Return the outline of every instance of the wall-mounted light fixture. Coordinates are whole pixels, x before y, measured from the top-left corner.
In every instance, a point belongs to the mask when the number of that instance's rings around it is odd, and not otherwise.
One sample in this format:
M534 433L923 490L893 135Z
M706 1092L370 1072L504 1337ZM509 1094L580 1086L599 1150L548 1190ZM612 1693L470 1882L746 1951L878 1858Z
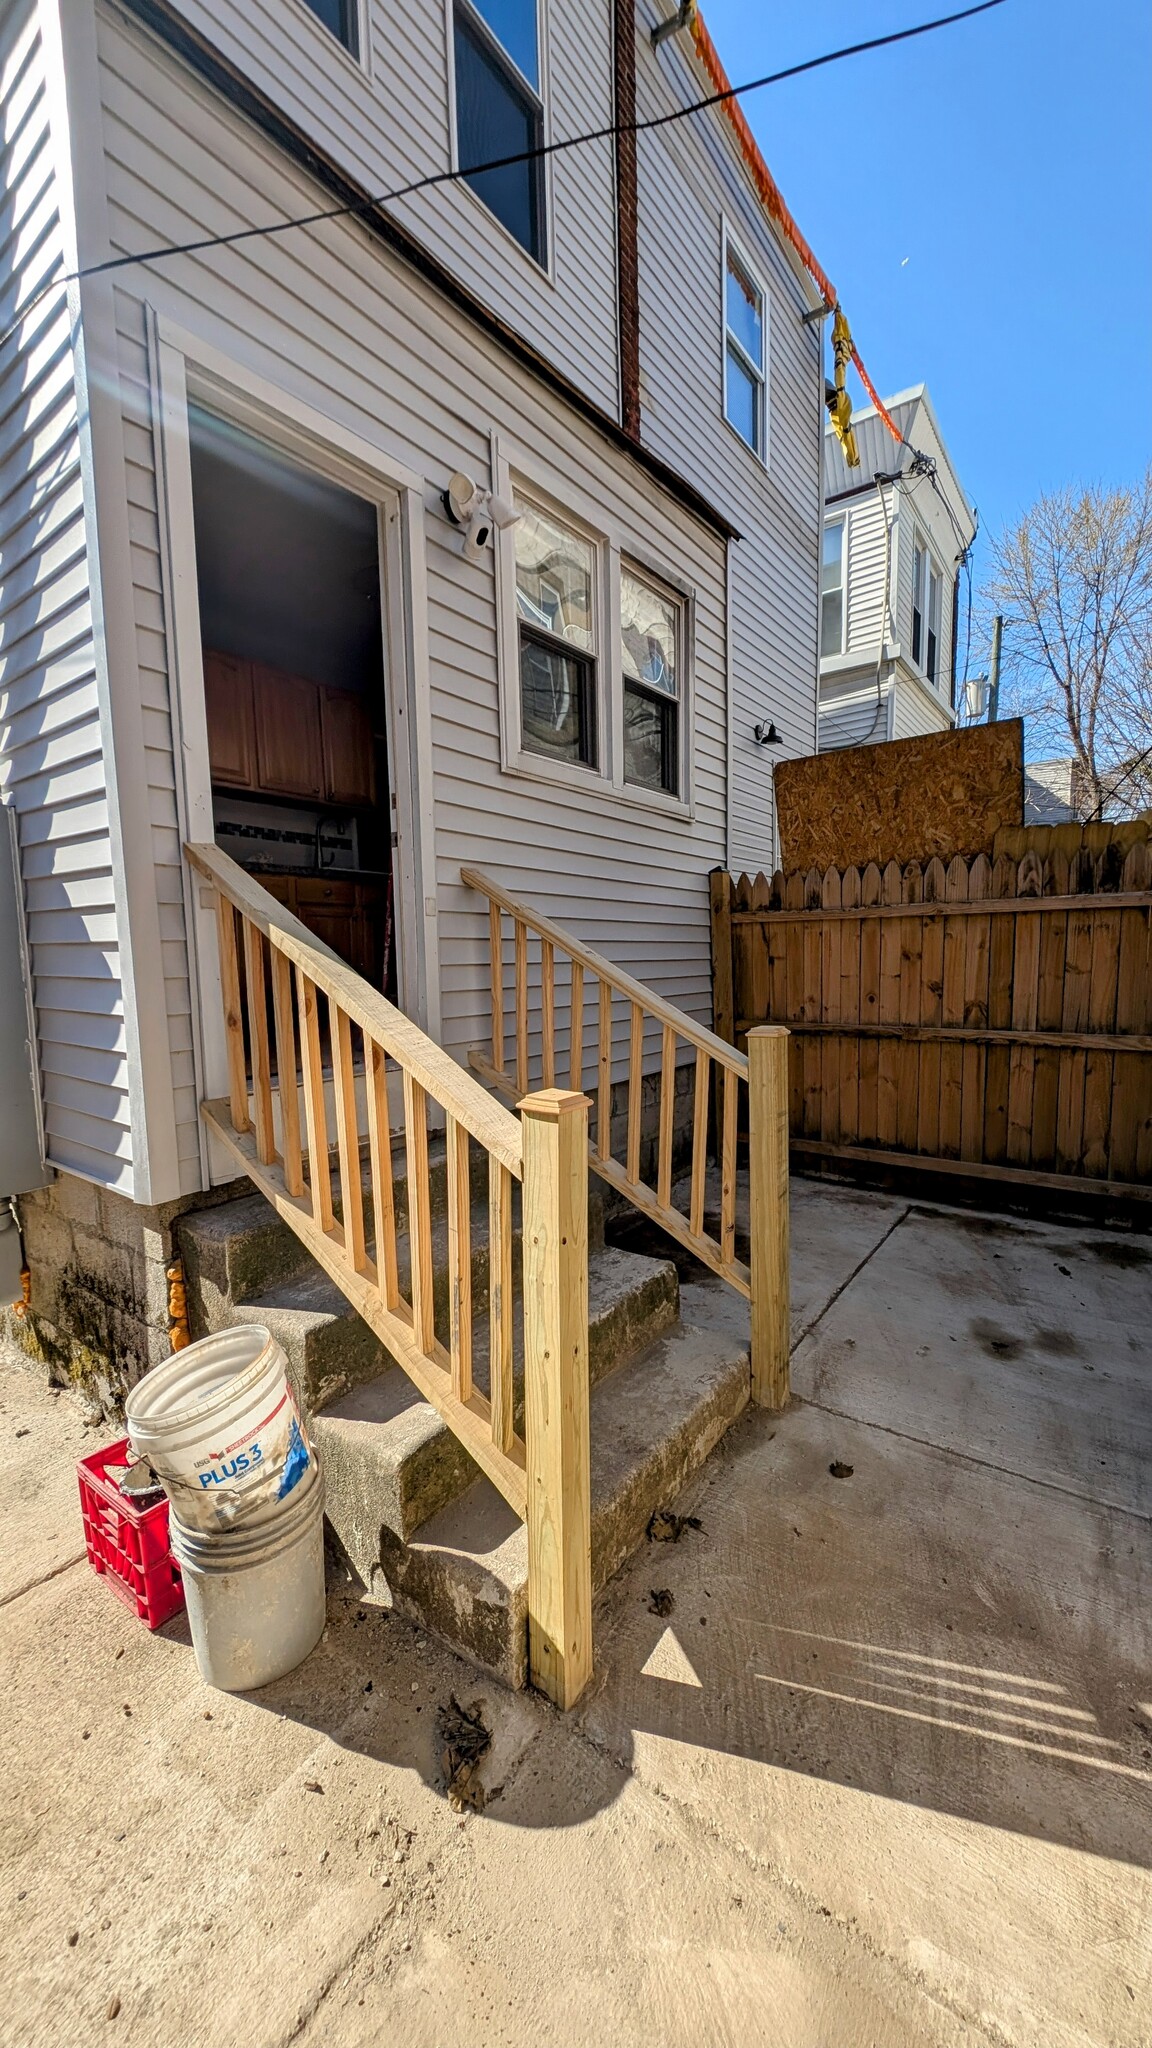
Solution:
M505 529L516 525L522 516L510 500L480 488L466 472L455 472L441 495L441 503L448 519L456 526L465 529L464 558L475 562L491 539L493 528Z
M753 729L753 737L756 744L762 746L777 746L782 745L783 741L774 721L756 723Z

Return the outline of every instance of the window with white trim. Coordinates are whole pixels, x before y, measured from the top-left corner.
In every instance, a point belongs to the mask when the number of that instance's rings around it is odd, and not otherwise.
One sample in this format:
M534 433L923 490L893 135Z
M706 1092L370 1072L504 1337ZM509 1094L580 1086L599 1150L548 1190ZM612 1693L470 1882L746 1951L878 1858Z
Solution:
M304 2L354 58L359 58L359 41L358 0L306 0Z
M845 616L845 551L846 521L842 518L826 522L824 529L821 578L821 652L824 656L844 652Z
M525 250L543 267L547 261L544 159L506 163L499 169L481 170L475 167L542 148L544 135L538 0L453 0L454 83L457 163L469 186Z
M680 795L680 717L684 604L643 573L623 563L620 572L620 645L623 686L623 773L625 783L674 796Z
M596 549L592 542L548 512L518 497L519 520L514 530L516 612L518 630L521 745L524 750L551 760L595 769L598 764Z
M912 632L912 658L923 670L928 680L934 685L938 683L942 611L943 575L935 563L926 544L916 538L913 557Z
M725 242L724 307L725 345L723 402L725 417L737 433L763 461L766 450L766 380L767 302L765 291L749 265L727 236Z

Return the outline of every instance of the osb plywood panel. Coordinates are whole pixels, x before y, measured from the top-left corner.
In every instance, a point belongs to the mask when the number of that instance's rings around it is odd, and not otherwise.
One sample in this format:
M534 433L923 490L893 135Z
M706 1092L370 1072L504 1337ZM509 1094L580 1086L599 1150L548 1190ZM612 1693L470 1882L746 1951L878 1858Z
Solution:
M832 866L897 863L956 855L992 854L995 835L1003 827L1021 825L1023 813L1023 728L1021 720L1007 721L876 745L865 745L779 763L774 775L783 869L787 872Z

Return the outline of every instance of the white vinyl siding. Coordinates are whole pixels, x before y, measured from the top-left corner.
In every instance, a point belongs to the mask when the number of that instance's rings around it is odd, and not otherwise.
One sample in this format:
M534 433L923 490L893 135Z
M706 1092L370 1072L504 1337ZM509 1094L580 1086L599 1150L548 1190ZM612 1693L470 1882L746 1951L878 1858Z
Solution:
M130 396L142 388L147 303L426 479L426 544L442 1041L459 1059L489 1031L485 908L458 880L464 863L489 868L704 1022L711 1010L707 871L725 856L725 543L663 495L639 466L611 446L354 224L332 223L316 231L173 260L148 273L126 272L119 286L120 373ZM471 564L438 505L438 494L455 469L489 480L493 431L510 450L545 454L553 472L580 478L582 494L605 505L606 521L643 556L677 564L695 591L695 804L693 818L663 819L596 783L593 792L501 774L498 655L493 553ZM112 240L119 247L182 239L197 218L221 226L303 210L316 199L309 181L148 39L109 14L99 18ZM133 483L140 661L161 694L153 501L144 472ZM156 720L158 844L171 846L162 721ZM146 473L151 443L129 420L130 448ZM184 949L172 944L171 985L183 1001Z
M439 0L408 8L367 5L365 62L356 66L305 8L278 0L251 0L241 9L228 0L184 0L180 10L200 33L300 127L342 170L375 195L450 168L452 149L448 87L450 10ZM512 243L506 231L465 184L443 186L390 203L389 210L467 287L534 345L592 399L615 416L618 404L613 144L609 139L557 155L549 166L551 269L548 277ZM563 137L605 128L612 120L611 12L604 5L585 10L555 4L548 12L547 106L553 133Z
M132 1161L123 988L84 521L74 362L66 301L55 293L30 312L16 340L6 343L0 378L0 789L17 810L34 985L48 1155L53 1164L130 1191ZM0 327L6 330L42 284L65 265L43 61L34 7L9 7L0 26L0 83L5 211Z
M728 864L734 872L772 869L775 845L770 753L751 736L756 721L775 719L787 754L811 753L814 741L819 616L820 462L824 420L819 330L801 322L809 301L753 188L721 114L680 122L642 137L638 155L643 429L646 444L699 485L742 535L730 550L731 725ZM767 468L743 446L723 420L724 327L721 289L723 233L726 221L764 287L767 317ZM708 90L704 73L676 42L653 54L641 20L638 37L638 111L641 118L665 113Z

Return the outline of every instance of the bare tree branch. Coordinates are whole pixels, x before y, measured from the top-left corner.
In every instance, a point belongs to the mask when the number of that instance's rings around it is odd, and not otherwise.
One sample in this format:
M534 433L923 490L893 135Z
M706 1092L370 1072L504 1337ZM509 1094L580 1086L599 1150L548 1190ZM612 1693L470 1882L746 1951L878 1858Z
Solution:
M1069 749L1079 764L1086 814L1103 815L1138 809L1152 801L1152 467L1138 485L1125 489L1064 490L1042 497L994 545L990 576L984 594L986 610L1005 615L1001 700L1005 709L1024 716L1041 745Z

